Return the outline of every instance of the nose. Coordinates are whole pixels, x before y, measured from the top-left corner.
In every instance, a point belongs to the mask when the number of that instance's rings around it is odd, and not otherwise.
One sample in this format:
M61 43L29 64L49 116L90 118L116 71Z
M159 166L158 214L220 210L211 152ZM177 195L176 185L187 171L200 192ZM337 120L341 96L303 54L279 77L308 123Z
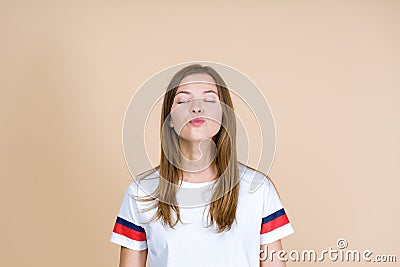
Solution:
M191 112L194 113L202 113L203 111L203 107L200 105L201 101L200 99L193 99L191 107Z

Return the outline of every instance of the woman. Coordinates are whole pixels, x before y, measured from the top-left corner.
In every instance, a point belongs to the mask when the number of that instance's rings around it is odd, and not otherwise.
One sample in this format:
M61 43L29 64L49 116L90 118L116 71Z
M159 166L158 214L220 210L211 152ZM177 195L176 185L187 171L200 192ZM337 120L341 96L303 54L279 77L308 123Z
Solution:
M193 64L178 71L171 80L164 97L160 124L161 154L159 166L142 174L130 184L125 194L110 240L121 246L120 259L120 267L131 266L145 266L147 259L149 267L170 266L176 267L183 266L285 266L285 262L264 255L273 250L278 251L282 248L280 239L294 232L280 201L272 181L264 174L237 161L236 144L236 123L232 102L228 88L220 75L212 67ZM250 192L250 184L255 175L262 175L264 179L260 188L254 192ZM260 249L265 251L260 258Z

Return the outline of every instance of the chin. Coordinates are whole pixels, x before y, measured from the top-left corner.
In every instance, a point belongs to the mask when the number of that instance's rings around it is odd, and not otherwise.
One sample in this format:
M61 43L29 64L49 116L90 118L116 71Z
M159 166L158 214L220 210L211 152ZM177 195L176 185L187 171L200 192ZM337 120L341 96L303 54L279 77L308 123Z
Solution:
M180 136L180 139L188 142L201 142L203 140L208 139L212 140L213 136L203 135L205 136L192 135L194 136Z

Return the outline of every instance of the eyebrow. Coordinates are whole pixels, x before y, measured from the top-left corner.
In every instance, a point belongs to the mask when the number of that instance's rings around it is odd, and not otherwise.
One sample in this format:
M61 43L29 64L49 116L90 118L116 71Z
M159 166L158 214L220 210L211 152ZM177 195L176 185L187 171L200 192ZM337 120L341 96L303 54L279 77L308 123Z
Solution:
M212 90L207 90L203 91L203 94L212 93L216 94L218 97L218 93ZM188 94L192 94L188 91L181 91L177 93L176 92L175 96L181 93Z

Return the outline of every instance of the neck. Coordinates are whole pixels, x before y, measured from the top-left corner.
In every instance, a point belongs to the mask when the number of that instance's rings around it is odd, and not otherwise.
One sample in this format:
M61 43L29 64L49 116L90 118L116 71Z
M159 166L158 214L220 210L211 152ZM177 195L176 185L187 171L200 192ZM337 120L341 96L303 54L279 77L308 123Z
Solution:
M217 169L215 163L213 163L214 159L216 156L216 148L214 142L211 140L205 139L202 141L196 142L192 142L184 140L180 140L181 161L179 167L182 171L183 176L182 179L188 182L202 182L211 181L215 179L217 174Z

